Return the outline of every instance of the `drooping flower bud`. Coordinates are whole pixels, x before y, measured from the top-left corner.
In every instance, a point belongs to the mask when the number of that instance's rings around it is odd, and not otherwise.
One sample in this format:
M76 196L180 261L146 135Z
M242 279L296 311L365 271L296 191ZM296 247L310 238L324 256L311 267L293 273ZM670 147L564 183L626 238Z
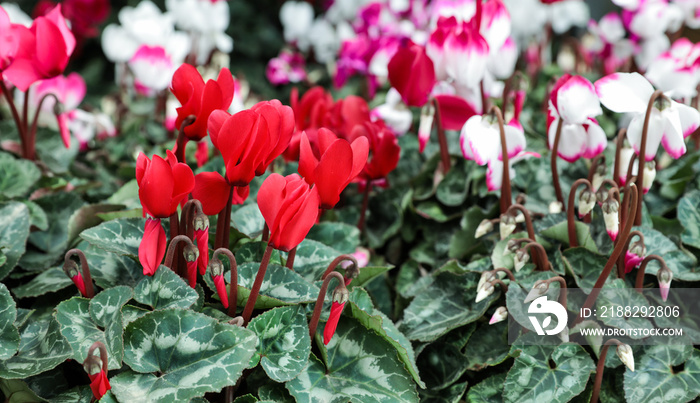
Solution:
M483 219L477 228L475 232L475 238L479 238L483 236L492 231L493 231L494 227L494 226L492 221L488 219Z
M557 201L553 201L548 205L548 210L550 214L556 214L561 213L563 209L563 205L561 202Z
M418 130L419 150L422 153L430 137L433 125L434 118L435 114L435 108L431 101L430 103L425 104L421 110L419 126Z
M335 289L333 293L333 298L329 318L324 328L324 344L327 345L331 340L337 328L338 322L343 310L344 306L348 300L349 294L346 287L342 286Z
M618 221L619 203L614 199L610 198L603 203L602 208L604 215L604 219L606 230L610 237L614 242L619 232L619 219Z
M580 218L582 218L591 212L596 202L596 197L592 191L585 189L580 195L579 200L578 213Z
M508 316L508 312L506 307L502 306L501 306L496 309L489 322L489 325L494 325L492 324L498 323L505 320Z
M671 282L673 278L673 274L669 268L662 266L657 273L658 282L659 282L660 293L664 302L667 301L670 289Z
M597 166L592 179L591 182L592 189L595 191L599 189L602 184L604 179L605 179L606 169L606 165L602 164L597 165Z
M510 239L512 240L509 240L505 247L503 252L503 256L507 256L511 254L516 252L520 247L521 242L520 241L515 239Z
M75 261L69 259L64 262L63 269L64 273L71 279L78 289L83 297L87 297L86 287L81 273Z
M196 241L199 252L199 257L197 261L197 265L199 269L199 274L204 276L209 260L209 247L208 243L209 237L209 218L204 214L196 214L194 220L194 237Z
M192 288L195 288L196 284L197 264L198 259L199 255L199 251L197 247L190 243L184 247L183 253L187 266L188 277L189 283Z
M645 163L644 168L643 184L642 185L644 194L646 194L651 187L654 181L656 174L656 164L653 160Z
M481 276L477 286L477 291L481 288L484 283L489 282L497 278L497 276L494 272L490 270L488 271L483 272Z
M529 253L524 249L518 249L515 254L514 261L514 267L516 271L516 272L521 270L529 260L530 258Z
M529 303L542 296L545 295L549 288L545 282L539 281L533 287L526 297L523 303Z
M515 218L507 214L503 214L500 218L500 223L499 227L501 239L505 239L515 231L516 227L516 222Z
M225 281L223 276L224 268L222 262L218 259L212 259L209 263L209 271L215 284L217 291L217 293L224 307L224 308L228 308L228 296Z
M646 248L642 241L638 240L631 245L629 249L625 253L625 272L626 274L632 271L635 267L639 267L644 258L646 254Z
M633 372L634 372L635 368L633 352L630 345L622 343L617 346L616 352L623 364Z
M478 303L485 299L489 296L493 294L495 290L495 288L492 282L485 282L477 291L475 302Z

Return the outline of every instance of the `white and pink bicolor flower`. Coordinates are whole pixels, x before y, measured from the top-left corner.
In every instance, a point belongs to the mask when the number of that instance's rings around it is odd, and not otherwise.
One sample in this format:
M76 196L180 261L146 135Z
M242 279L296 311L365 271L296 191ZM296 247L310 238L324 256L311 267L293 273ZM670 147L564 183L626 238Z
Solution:
M460 143L463 154L466 159L474 160L479 165L488 165L487 174L487 184L489 191L501 189L503 172L502 149L498 124L494 118L480 115L475 115L468 119L461 130ZM528 157L539 157L538 154L524 151L526 144L525 136L522 131L510 125L505 125L505 133L509 165ZM510 176L514 177L514 171L510 169Z
M144 45L140 47L129 61L129 66L134 75L135 80L134 84L137 91L142 95L151 96L158 92L168 88L175 70L175 64L172 58L162 46L152 46Z
M573 162L581 157L592 158L602 153L607 144L607 137L594 118L594 117L603 113L592 82L580 76L571 76L567 74L560 78L554 86L550 97L548 113L548 139L549 147L552 148L560 118L562 122L559 146L557 151L558 156L569 162Z
M462 22L452 29L445 41L444 48L445 55L444 56L445 70L448 77L452 78L458 85L462 85L468 87L476 87L484 77L489 54L489 45L486 40L471 23Z
M602 78L595 82L596 91L602 104L613 112L634 114L627 130L627 138L635 151L639 156L646 110L650 98L654 92L654 88L644 77L637 73L615 73ZM695 131L700 125L700 113L695 109L664 97L659 98L652 108L650 116L645 153L645 161L652 161L655 157L661 143L671 157L678 158L686 152L685 138Z

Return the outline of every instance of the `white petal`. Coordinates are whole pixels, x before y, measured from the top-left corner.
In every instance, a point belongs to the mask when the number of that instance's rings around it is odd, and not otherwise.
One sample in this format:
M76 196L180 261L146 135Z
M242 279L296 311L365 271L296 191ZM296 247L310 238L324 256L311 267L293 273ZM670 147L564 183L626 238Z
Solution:
M604 77L595 82L596 91L601 103L607 108L617 113L628 112L635 112L642 113L646 110L649 99L654 92L654 88L644 77L637 73L615 73Z
M102 48L105 55L111 62L127 62L134 54L140 45L131 38L125 29L115 24L110 24L104 28L101 40Z
M494 160L488 163L488 167L486 177L487 187L489 191L499 190L502 185L503 165L502 161ZM511 178L513 174L512 170L510 170Z
M465 137L472 154L475 162L480 165L484 165L492 159L497 159L500 152L500 137L496 129L484 121L480 115L474 115L465 124L462 129L462 136Z
M696 109L692 107L672 101L672 108L677 109L684 138L687 137L695 131L700 125L700 112Z
M662 143L665 149L670 156L676 159L682 156L686 151L686 147L683 134L681 127L681 123L678 111L672 107L670 108L666 108L661 114L664 119L664 132L662 140Z
M587 147L584 155L583 156L584 158L591 159L597 156L602 153L605 149L607 145L607 137L605 133L601 127L595 123L591 122L588 124L587 135Z
M663 119L660 112L654 107L650 116L645 150L646 162L654 159L664 133L665 119ZM627 138L638 156L640 151L643 126L645 117L642 113L634 117L630 123L627 132Z
M505 125L505 135L507 147L508 154L509 158L513 158L522 151L523 151L526 145L526 140L523 132L515 127L509 125ZM499 148L499 153L498 158L502 158L500 147ZM500 139L500 133L496 133L499 135L499 141Z
M602 110L594 87L588 80L580 76L574 76L565 82L560 88L557 93L557 99L558 111L560 115L566 123L575 124L583 124L590 118L602 114Z
M559 157L569 162L577 161L585 152L587 147L587 135L582 125L576 124L563 124L562 127L557 153ZM558 123L558 118L550 127L550 131L549 136L553 141Z

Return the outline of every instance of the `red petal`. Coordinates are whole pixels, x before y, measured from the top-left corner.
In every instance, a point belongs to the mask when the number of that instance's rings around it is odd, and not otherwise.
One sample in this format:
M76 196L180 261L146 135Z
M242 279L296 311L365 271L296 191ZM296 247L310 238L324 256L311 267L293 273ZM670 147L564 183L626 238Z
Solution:
M161 224L160 219L153 219L149 218L146 222L145 227L144 234L139 247L139 260L143 268L144 275L153 276L164 257L166 250L166 237L165 232Z
M334 132L326 128L321 128L317 130L316 139L314 144L318 146L319 156L324 153L325 153L332 143L336 141L338 137Z
M391 84L401 95L404 102L410 106L423 106L427 101L430 93L436 81L433 62L426 54L424 47L415 44L409 40L405 45L401 45L388 64L388 77Z
M447 130L461 130L461 129L469 118L476 115L474 108L465 100L463 98L451 95L436 95L435 98L437 100L440 111L441 122L444 129Z
M195 175L195 185L192 193L193 197L201 202L204 214L209 215L215 215L221 212L226 205L229 197L231 187L223 177L218 172L203 172Z
M234 95L235 89L235 85L234 80L232 74L228 68L222 68L216 80L222 95L221 109L227 110L230 106L232 102Z
M225 122L231 115L225 111L221 110L216 110L211 113L209 117L207 127L213 144L216 148L220 148L217 143L219 134Z
M215 110L222 108L223 100L223 95L217 83L210 80L205 84L202 96L202 104L200 109L197 114L194 122L185 128L185 133L189 139L198 141L207 136L207 125L210 114Z
M189 194L194 189L195 183L194 175L190 167L183 163L177 163L172 168L172 176L177 179L174 182L174 188L172 192L170 208L171 215L177 211L177 206L185 200Z
M299 245L303 240L316 222L320 201L317 189L314 187L306 194L299 209L296 213L285 225L278 229L278 242L273 244L278 250L288 251ZM271 229L271 244L272 242L272 231Z
M302 132L299 149L299 161L298 172L305 179L307 183L312 184L315 182L315 177L314 172L319 163L314 154L306 132Z
M37 39L36 44L35 66L38 72L45 78L52 78L62 73L68 63L69 55L66 43L62 40L56 40L62 36L61 30L53 23L44 17L39 17L34 22L32 29L35 33Z
M357 176L363 169L367 163L369 154L369 140L364 136L360 136L355 139L351 144L353 155L353 165L348 181L346 185L357 177Z
M197 150L195 154L195 157L197 161L197 166L200 167L204 165L208 160L208 143L204 141L200 141L197 145Z
M232 202L233 205L238 205L243 204L248 197L250 192L250 187L248 186L237 186L234 190Z
M197 274L197 267L198 263L196 259L195 261L191 262L187 261L187 269L189 285L193 288L195 288L196 284Z
M68 128L67 114L63 113L56 116L60 133L65 148L70 148L70 132Z
M331 340L337 328L338 323L344 307L345 303L340 304L334 301L332 304L331 309L328 320L325 325L323 334L324 340L324 345L327 345Z
M84 280L81 274L79 272L77 275L71 278L71 279L78 289L83 297L87 297L86 287L85 286Z
M173 172L169 164L159 156L155 155L152 160L147 166L139 186L139 196L141 203L149 212L153 217L160 218L165 218L169 217L174 213L171 210L171 199L175 185L173 178Z
M204 275L209 261L209 244L208 246L209 233L208 228L201 230L195 230L194 234L199 252L198 264L199 270L200 275Z
M273 173L264 180L257 194L257 202L261 213L269 229L271 234L277 230L274 226L277 217L280 212L283 200L283 194L286 183L285 178L279 174Z
M224 307L224 308L228 308L228 297L227 293L226 286L223 275L217 276L212 276L217 290L217 293Z
M319 193L321 207L325 209L332 209L339 200L339 196L349 182L349 178L353 167L353 158L352 149L349 143L343 139L337 139L326 151L323 155L315 171L316 181L316 187Z
M99 374L95 375L92 379L90 386L94 396L98 400L102 398L107 392L107 391L111 389L111 386L104 370L102 370Z
M183 64L174 72L171 84L171 91L184 107L187 105L188 101L195 101L198 105L201 101L201 94L204 87L204 82L201 76L195 67L189 64Z

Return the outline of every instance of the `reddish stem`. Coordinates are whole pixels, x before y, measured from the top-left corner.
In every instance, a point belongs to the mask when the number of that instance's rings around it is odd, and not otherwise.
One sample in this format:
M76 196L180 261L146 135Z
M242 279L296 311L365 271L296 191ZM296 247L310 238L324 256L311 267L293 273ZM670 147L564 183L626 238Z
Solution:
M653 260L658 261L662 268L668 269L666 264L664 260L660 255L652 254L645 257L641 264L636 276L635 287L636 290L641 292L643 287L643 283L646 267L649 262Z
M569 243L570 247L575 247L579 246L578 241L575 223L574 208L575 199L577 190L579 186L583 184L587 186L590 191L592 191L592 185L588 179L581 178L575 181L572 186L569 195L568 199L567 216L567 227L568 231Z
M451 168L451 161L449 153L448 145L444 128L442 122L441 112L439 104L435 98L432 98L431 101L435 110L435 119L434 123L437 129L437 133L439 146L441 155L441 159L443 168L443 172L446 174Z
M616 145L614 165L613 172L613 179L619 186L621 185L620 176L620 168L621 150L624 145L624 139L626 135L626 128L623 128L618 131L618 134L616 140Z
M185 128L190 125L193 124L196 119L196 115L188 115L183 121L179 129L178 136L176 140L176 146L175 155L178 161L182 163L186 163L185 150L188 139L185 134Z
M271 256L273 250L272 246L268 244L258 270L254 283L242 314L244 324L248 325L256 302Z
M639 160L636 185L640 192L637 202L636 214L634 216L634 222L637 226L641 225L642 217L643 184L644 174L644 165L646 162L646 149L648 128L652 109L656 100L661 96L663 96L663 92L660 90L655 90L649 100L645 116L639 152L640 159Z
M596 403L598 402L604 369L604 365L606 358L608 349L611 344L619 345L623 343L616 339L609 339L604 345L601 350L596 369L596 374L593 389L593 391L590 402L592 403Z
M287 268L293 271L293 266L296 253L297 249L297 247L294 247L293 249L289 251L287 260L286 265Z
M505 134L505 126L501 109L494 105L489 110L489 114L494 114L496 117L498 122L500 135L502 154L503 173L502 180L500 204L501 214L505 214L512 204L512 195L511 191L510 174L509 172L510 166L507 146L507 142Z
M344 278L340 273L336 272L330 272L328 276L326 276L323 282L315 304L314 310L309 325L309 333L312 340L314 338L319 320L323 304L329 284L332 279L337 279L339 283L338 287L345 288Z
M560 140L563 123L563 119L560 118L557 125L556 131L550 158L552 172L553 178L553 182L557 199L564 206L564 201L559 179L559 176L557 168L558 149Z

